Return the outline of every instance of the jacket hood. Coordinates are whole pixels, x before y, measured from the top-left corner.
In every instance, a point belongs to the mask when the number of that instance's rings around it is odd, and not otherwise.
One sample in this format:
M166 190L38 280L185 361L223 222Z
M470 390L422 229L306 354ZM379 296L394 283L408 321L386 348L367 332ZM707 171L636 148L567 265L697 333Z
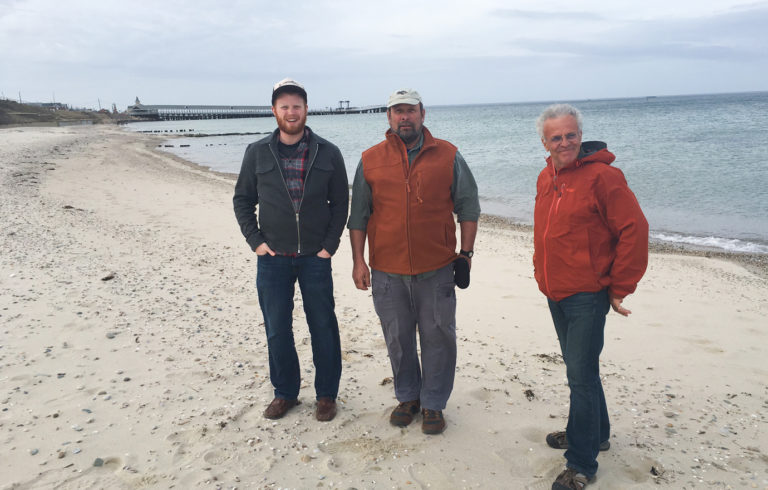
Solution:
M615 155L608 151L606 143L599 141L588 141L582 143L576 164L578 166L597 162L609 165L615 160Z
M587 141L582 143L577 159L574 163L564 168L580 167L587 164L596 163L603 163L609 166L615 159L615 155L607 150L607 146L606 143L599 141ZM554 173L554 167L552 161L552 157L548 156L546 160L547 164L552 170Z

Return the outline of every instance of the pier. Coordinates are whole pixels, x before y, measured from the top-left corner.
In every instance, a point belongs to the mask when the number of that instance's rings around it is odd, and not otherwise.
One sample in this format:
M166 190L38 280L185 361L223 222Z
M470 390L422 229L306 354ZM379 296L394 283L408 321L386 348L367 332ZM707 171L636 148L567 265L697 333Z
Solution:
M321 110L311 109L308 111L308 115L328 115L351 114L379 113L386 112L386 106L366 106L364 107L336 108L320 109Z
M186 120L273 117L271 106L232 106L210 105L143 105L137 97L134 105L128 107L126 113L134 120L154 121L159 120ZM308 111L308 115L330 115L378 113L387 111L385 106L349 107L349 101L339 101L339 108L312 109Z

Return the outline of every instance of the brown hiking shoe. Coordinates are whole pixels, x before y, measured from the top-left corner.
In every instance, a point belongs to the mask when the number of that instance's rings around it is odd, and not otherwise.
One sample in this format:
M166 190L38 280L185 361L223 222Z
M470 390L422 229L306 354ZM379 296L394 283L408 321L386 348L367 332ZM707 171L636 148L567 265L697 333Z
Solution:
M591 479L574 469L570 468L567 468L560 473L550 489L555 490L582 490L588 483Z
M291 408L298 404L298 400L288 400L280 398L274 398L264 412L264 417L268 419L279 419L283 417L288 411Z
M422 412L423 419L422 424L422 432L425 434L434 435L442 433L445 429L446 423L441 410L437 410L423 409Z
M551 433L546 436L546 441L549 446L553 448L558 449L567 450L569 447L567 440L566 431L557 431ZM607 451L610 447L610 441L606 440L601 442L599 446L599 451Z
M390 423L395 426L404 427L408 425L412 422L415 415L419 412L420 404L420 400L415 400L413 401L401 402L392 410L390 417Z
M317 400L316 414L315 412L317 421L331 421L335 416L337 412L336 406L336 402L329 397L322 397Z

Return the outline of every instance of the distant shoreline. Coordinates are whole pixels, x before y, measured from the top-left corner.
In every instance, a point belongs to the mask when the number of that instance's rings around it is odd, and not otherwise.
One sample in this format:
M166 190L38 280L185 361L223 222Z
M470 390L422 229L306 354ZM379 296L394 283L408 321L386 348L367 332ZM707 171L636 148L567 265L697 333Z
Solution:
M48 108L25 104L21 104L12 100L0 99L0 128L27 127L55 127L72 125L103 124L113 124L117 122L117 115L104 111L87 111L63 109L52 110Z
M548 100L515 101L499 102L469 103L457 103L425 105L425 108L455 107L470 106L522 105L549 105L559 103L569 103L576 104L584 102L605 102L625 100L641 100L671 98L697 97L714 96L740 95L763 94L768 93L766 90L752 90L748 91L726 92L682 94L664 94L646 95L605 97L570 99Z

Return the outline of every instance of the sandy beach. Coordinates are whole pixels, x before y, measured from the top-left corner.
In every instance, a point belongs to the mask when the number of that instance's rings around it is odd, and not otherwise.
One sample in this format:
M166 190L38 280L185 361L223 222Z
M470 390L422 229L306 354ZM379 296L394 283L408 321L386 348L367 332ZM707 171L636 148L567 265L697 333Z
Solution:
M149 488L548 489L565 462L561 453L546 446L545 434L565 427L568 403L564 369L547 305L533 280L531 232L491 218L480 222L470 289L457 291L458 364L455 390L445 412L448 428L441 436L422 435L419 422L401 430L387 423L395 402L387 353L369 292L354 289L347 232L333 261L336 300L344 360L337 417L327 424L315 421L311 348L298 294L294 329L304 376L299 406L278 422L261 417L272 396L263 326L255 289L255 261L236 224L231 203L235 177L215 174L156 150L161 137L127 132L111 126L84 127L0 129L0 489ZM745 267L744 261L679 253L652 253L647 274L625 305L634 312L629 318L609 314L601 368L612 422L611 450L600 454L595 489L662 488L768 488L768 278L763 267Z

